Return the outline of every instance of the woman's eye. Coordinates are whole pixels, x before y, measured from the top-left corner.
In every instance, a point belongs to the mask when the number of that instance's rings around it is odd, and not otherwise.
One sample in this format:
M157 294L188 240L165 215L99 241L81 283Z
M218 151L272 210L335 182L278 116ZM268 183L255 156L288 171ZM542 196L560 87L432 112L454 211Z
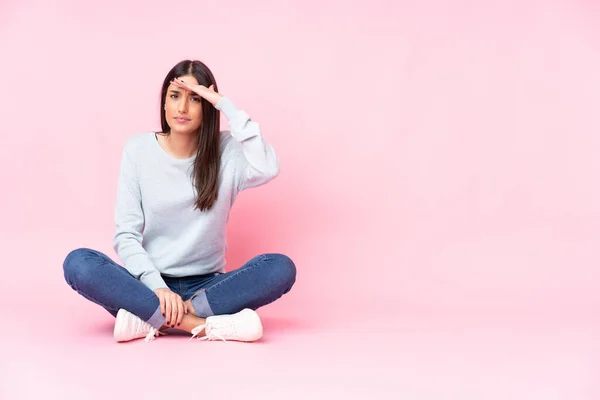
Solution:
M198 101L199 103L200 99L199 97L194 97L192 98L194 101Z
M174 99L178 97L178 96L174 94L170 96L170 97Z

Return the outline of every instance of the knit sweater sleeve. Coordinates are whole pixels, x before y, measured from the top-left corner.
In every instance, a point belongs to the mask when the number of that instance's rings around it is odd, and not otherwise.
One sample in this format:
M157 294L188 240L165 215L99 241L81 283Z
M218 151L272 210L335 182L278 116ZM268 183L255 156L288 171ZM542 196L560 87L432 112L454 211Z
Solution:
M144 214L142 206L140 189L135 161L129 153L126 145L122 154L118 181L116 205L114 212L116 230L113 239L113 248L124 263L125 268L136 278L152 290L168 287L146 251L142 246L142 235L144 224Z
M238 191L265 184L277 176L280 170L278 157L273 148L263 137L258 124L250 119L249 115L245 111L237 109L230 99L224 96L220 100L216 105L216 108L224 113L229 122L231 133L237 144L233 153L236 164L236 183Z

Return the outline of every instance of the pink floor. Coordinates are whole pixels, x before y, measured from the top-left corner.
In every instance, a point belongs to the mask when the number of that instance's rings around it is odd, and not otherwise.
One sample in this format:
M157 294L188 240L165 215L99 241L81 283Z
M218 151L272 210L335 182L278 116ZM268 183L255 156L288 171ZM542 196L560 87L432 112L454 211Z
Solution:
M263 340L254 344L188 341L186 336L174 335L146 344L142 340L116 345L111 338L112 322L109 316L91 307L79 306L66 323L52 324L48 318L24 323L18 319L15 328L3 328L0 350L5 367L1 380L0 399L79 399L134 398L157 399L183 395L187 398L220 398L277 399L330 398L440 399L598 399L600 328L584 323L545 324L533 321L518 324L499 321L491 323L429 321L395 318L390 315L368 315L345 321L275 316L272 308L261 312L266 330Z
M474 311L456 310L444 315L402 307L400 303L385 305L376 298L355 302L346 307L315 307L314 297L304 311L297 303L309 292L306 285L299 285L294 294L260 310L265 328L264 339L254 344L187 341L188 336L175 334L147 343L140 340L123 344L113 343L112 336L113 319L105 311L81 298L64 283L57 265L34 274L24 271L20 282L30 282L32 290L28 299L3 304L0 343L2 370L0 377L0 399L154 399L184 396L188 398L301 399L309 398L412 399L530 399L599 400L600 326L586 310L568 315L537 314L528 310L480 314ZM59 260L65 243L61 246L42 248L29 263ZM3 293L15 293L16 282L2 282ZM42 287L47 299L41 304L32 295Z

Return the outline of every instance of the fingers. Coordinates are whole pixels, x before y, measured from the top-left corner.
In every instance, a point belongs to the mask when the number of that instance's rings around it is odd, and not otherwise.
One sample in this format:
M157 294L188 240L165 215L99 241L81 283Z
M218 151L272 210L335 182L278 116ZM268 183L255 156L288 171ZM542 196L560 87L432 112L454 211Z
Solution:
M187 90L194 91L192 88L192 85L186 83L186 82L176 79L174 79L170 82L176 86L180 87Z
M171 81L171 83L179 87L187 90L192 91L198 94L202 94L200 92L207 89L215 93L214 88L214 84L210 85L210 87L206 88L206 86L202 85L196 85L190 84L176 78Z
M168 317L167 320L167 324L172 328L178 326L181 322L184 316L184 312L185 306L182 299L178 294L171 292L168 297L166 301L168 311L167 312Z
M158 292L157 295L159 299L160 305L161 314L164 316L166 315L165 312L165 297L163 292Z
M179 296L178 301L178 315L176 323L177 326L179 326L183 318L184 314L184 309L185 307L182 299Z
M185 86L185 82L181 81L177 79L173 79L170 83L180 87L184 87Z
M171 325L172 317L171 318L172 310L172 304L171 297L172 296L165 294L165 311L166 323L167 325Z
M182 300L180 296L174 293L172 293L170 297L169 302L171 306L171 310L169 322L170 327L174 327L180 325L184 315L184 305Z
M192 91L191 88L190 88L182 82L175 79L171 81L171 84L175 85L176 87L181 88L188 91Z
M155 292L159 299L161 312L165 318L166 325L173 328L174 327L180 325L184 316L188 312L186 304L179 295L167 289L157 289Z
M172 317L170 321L171 323L171 327L175 327L177 323L179 313L178 300L179 295L178 297L175 293L172 297Z
M175 327L176 326L179 312L177 295L174 295L172 299L172 312L171 327Z

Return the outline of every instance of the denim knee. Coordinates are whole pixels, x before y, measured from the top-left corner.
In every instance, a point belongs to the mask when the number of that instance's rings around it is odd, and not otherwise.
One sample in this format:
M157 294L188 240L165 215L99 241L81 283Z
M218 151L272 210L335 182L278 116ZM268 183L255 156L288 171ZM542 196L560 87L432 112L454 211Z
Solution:
M63 263L63 268L65 280L71 285L75 282L85 281L87 276L89 275L89 264L85 260L93 250L85 248L79 248L70 252L66 257Z
M266 258L270 260L273 267L272 273L274 276L275 280L290 287L295 283L296 277L296 267L292 259L284 254L274 253L266 254Z

